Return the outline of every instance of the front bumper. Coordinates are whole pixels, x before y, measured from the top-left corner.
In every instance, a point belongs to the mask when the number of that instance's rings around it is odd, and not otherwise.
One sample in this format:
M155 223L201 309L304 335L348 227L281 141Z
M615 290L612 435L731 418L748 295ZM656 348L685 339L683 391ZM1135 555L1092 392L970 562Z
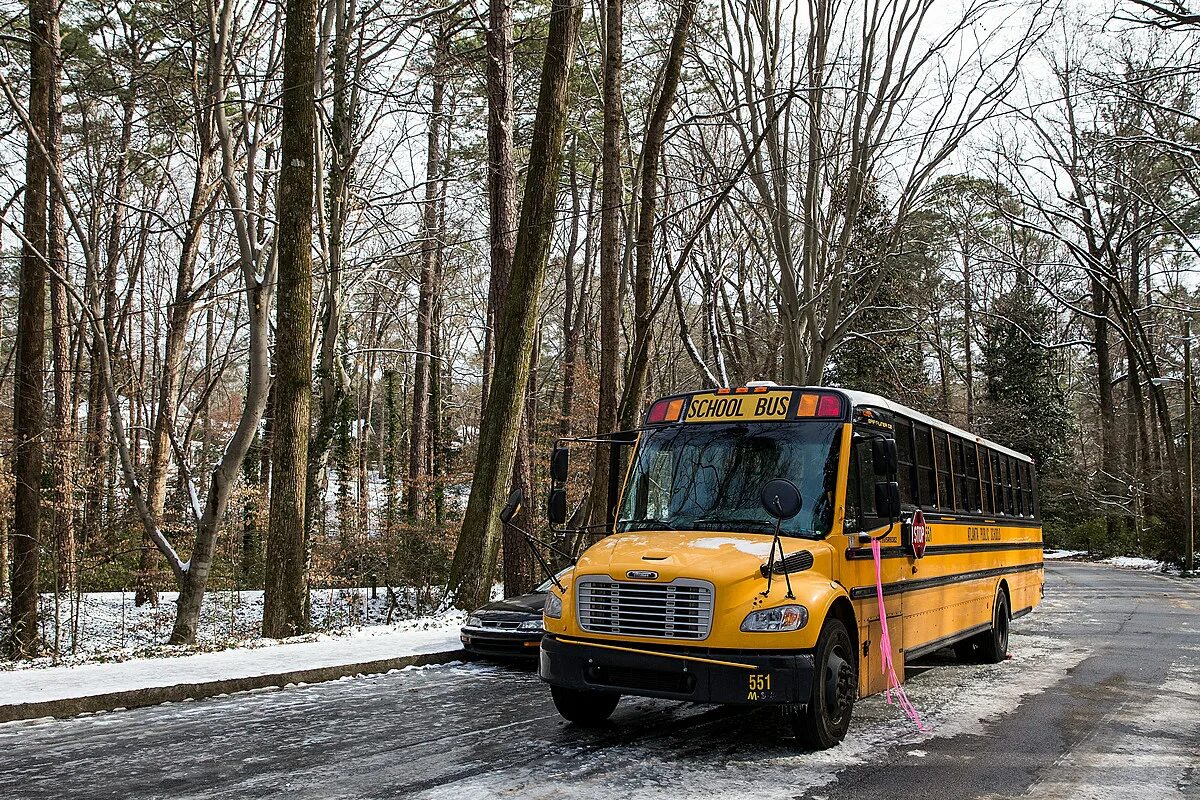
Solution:
M465 628L460 631L460 640L467 651L476 655L503 658L536 658L543 634L539 631L503 631L474 628Z
M709 650L694 648L656 651L614 642L598 642L548 635L543 638L540 651L539 676L553 686L582 690L616 691L622 694L684 700L701 703L758 705L807 702L811 694L814 656L808 651L746 654L742 651Z

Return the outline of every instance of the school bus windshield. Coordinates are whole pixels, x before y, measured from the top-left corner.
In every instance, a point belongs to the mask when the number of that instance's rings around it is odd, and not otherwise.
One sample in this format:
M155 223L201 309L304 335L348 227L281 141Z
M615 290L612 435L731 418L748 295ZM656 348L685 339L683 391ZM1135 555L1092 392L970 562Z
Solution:
M801 513L781 525L782 534L817 538L828 534L833 520L833 500L837 469L840 422L811 422L794 423L754 423L739 425L683 424L646 433L637 451L617 523L617 531L652 530L712 530L771 534L775 523L762 506L760 497L761 487L774 478L788 478L799 488L803 502Z

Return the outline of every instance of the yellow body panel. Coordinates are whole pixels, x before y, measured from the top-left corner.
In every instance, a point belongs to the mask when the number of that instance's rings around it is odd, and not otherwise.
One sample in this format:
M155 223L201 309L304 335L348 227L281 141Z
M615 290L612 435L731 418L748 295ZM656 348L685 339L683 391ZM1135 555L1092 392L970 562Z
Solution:
M813 554L813 567L789 576L795 599L787 599L787 581L777 573L766 596L767 581L759 570L768 559L773 537L757 533L694 531L644 531L612 534L587 550L563 581L567 588L561 618L544 620L548 634L625 648L667 644L704 651L705 657L721 658L720 650L761 651L806 650L814 647L828 612L840 597L851 604L860 662L860 696L884 690L879 651L880 633L875 567L868 541L856 532L845 532L845 500L853 425L844 423L832 534L821 540L782 537L785 554L808 550ZM1032 609L1041 599L1043 578L1040 525L1032 521L975 516L969 521L931 513L926 516L929 531L925 556L915 559L900 549L900 525L883 536L881 568L895 667L902 681L906 653L932 649L967 631L990 625L997 591L1006 590L1014 615ZM654 570L660 583L687 577L711 582L715 589L712 628L707 638L697 641L599 634L582 629L577 620L574 586L584 576L606 576L615 581L626 581L628 571ZM751 611L797 602L809 609L809 623L795 632L745 633L739 627ZM877 537L887 529L868 532Z

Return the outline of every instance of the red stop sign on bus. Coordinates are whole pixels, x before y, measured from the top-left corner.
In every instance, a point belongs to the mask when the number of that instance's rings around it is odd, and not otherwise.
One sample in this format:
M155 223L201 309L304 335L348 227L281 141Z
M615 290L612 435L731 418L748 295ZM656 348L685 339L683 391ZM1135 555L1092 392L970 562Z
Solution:
M910 546L913 557L917 558L921 558L924 554L926 546L928 529L926 523L923 513L920 509L916 509L909 526L910 530Z

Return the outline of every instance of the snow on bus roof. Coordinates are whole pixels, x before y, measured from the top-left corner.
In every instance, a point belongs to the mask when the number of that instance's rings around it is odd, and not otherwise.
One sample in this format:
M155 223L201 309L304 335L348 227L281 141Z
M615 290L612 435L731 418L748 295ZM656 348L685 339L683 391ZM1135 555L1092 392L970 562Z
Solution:
M846 395L855 406L868 406L879 407L894 413L900 414L908 418L963 437L1025 462L1034 463L1032 458L988 439L969 432L878 395L866 392L838 387L810 387L815 389L820 388L834 389Z

